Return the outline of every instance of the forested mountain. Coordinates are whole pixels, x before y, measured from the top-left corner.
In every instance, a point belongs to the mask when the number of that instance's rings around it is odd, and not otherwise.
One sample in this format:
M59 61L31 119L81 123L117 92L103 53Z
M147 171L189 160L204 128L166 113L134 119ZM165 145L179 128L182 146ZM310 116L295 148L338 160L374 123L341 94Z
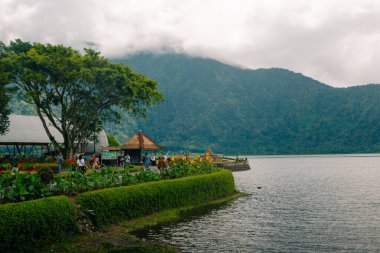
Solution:
M119 60L151 78L158 80L160 89L164 94L166 101L150 110L147 120L138 122L138 126L163 145L172 149L186 149L204 151L209 145L217 152L223 153L266 154L299 154L369 152L380 151L380 85L370 85L347 88L334 88L302 75L283 69L266 69L250 70L234 67L209 59L193 58L182 55L156 55L142 54L130 58Z
M371 152L380 151L380 85L370 85L347 88L334 88L302 75L283 69L265 69L249 70L231 66L209 59L195 58L179 55L159 55L141 54L130 58L118 59L113 61L124 63L136 71L146 75L150 78L158 80L159 84L158 89L164 93L164 102L151 108L147 115L147 120L134 121L127 115L122 124L117 126L111 123L105 125L106 131L117 136L121 143L140 129L164 146L171 150L205 151L210 146L215 152L229 154L305 154Z

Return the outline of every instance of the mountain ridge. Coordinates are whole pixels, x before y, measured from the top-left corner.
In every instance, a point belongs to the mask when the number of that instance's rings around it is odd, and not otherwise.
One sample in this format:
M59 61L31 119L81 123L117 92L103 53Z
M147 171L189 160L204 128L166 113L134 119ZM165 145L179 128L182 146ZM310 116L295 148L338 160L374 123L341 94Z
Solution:
M129 65L133 69L159 81L159 86L166 98L162 104L152 108L148 114L148 122L139 121L137 125L168 146L177 149L204 150L208 145L221 152L236 153L269 154L375 152L379 150L379 137L375 133L379 130L379 125L374 118L379 117L379 103L376 98L380 96L380 86L376 84L343 88L336 88L290 70L278 68L260 69L253 70L233 67L215 60L178 55L156 55L142 54L117 61ZM170 109L169 116L163 113L163 108ZM195 113L202 112L203 117Z

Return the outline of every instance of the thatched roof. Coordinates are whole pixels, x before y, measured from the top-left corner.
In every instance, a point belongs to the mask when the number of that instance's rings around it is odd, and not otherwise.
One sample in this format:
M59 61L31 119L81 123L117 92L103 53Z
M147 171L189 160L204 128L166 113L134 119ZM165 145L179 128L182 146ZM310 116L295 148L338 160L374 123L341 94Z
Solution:
M147 136L140 130L139 132L135 134L132 138L122 145L120 147L121 149L132 150L163 150L164 148Z

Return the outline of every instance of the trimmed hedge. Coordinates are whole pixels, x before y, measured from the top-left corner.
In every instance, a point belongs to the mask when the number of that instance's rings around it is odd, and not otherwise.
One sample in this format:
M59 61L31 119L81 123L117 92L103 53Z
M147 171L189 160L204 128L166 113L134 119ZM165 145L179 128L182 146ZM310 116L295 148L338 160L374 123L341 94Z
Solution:
M222 170L209 174L188 177L171 180L165 180L129 186L113 188L84 193L78 196L77 201L81 206L82 211L91 210L89 213L93 213L92 220L99 227L109 223L113 223L125 219L137 217L154 213L166 209L199 204L231 195L235 189L234 179L231 172L227 170Z
M0 252L9 251L13 249L26 248L48 242L60 240L65 234L77 231L76 218L77 220L77 212L74 203L64 196L52 197L29 201L19 203L0 205Z

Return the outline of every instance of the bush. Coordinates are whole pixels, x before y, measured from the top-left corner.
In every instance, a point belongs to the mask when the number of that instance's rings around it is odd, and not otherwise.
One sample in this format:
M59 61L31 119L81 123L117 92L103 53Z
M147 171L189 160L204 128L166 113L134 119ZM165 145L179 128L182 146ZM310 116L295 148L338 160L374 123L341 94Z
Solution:
M14 249L23 248L27 249L28 247L58 240L68 233L72 233L77 231L76 223L77 213L74 205L67 197L61 196L56 197L52 197L36 200L19 203L0 205L0 252L13 251Z
M40 178L42 183L47 184L48 184L54 181L54 175L53 171L49 168L40 168L37 173Z
M164 209L199 204L231 195L235 189L233 176L231 172L226 170L222 170L210 174L195 176L171 180L166 180L141 184L137 185L107 189L84 193L78 196L77 201L81 206L82 210L92 210L94 214L92 217L94 224L100 227L106 224L116 222L128 218L132 218L150 214L160 211Z

